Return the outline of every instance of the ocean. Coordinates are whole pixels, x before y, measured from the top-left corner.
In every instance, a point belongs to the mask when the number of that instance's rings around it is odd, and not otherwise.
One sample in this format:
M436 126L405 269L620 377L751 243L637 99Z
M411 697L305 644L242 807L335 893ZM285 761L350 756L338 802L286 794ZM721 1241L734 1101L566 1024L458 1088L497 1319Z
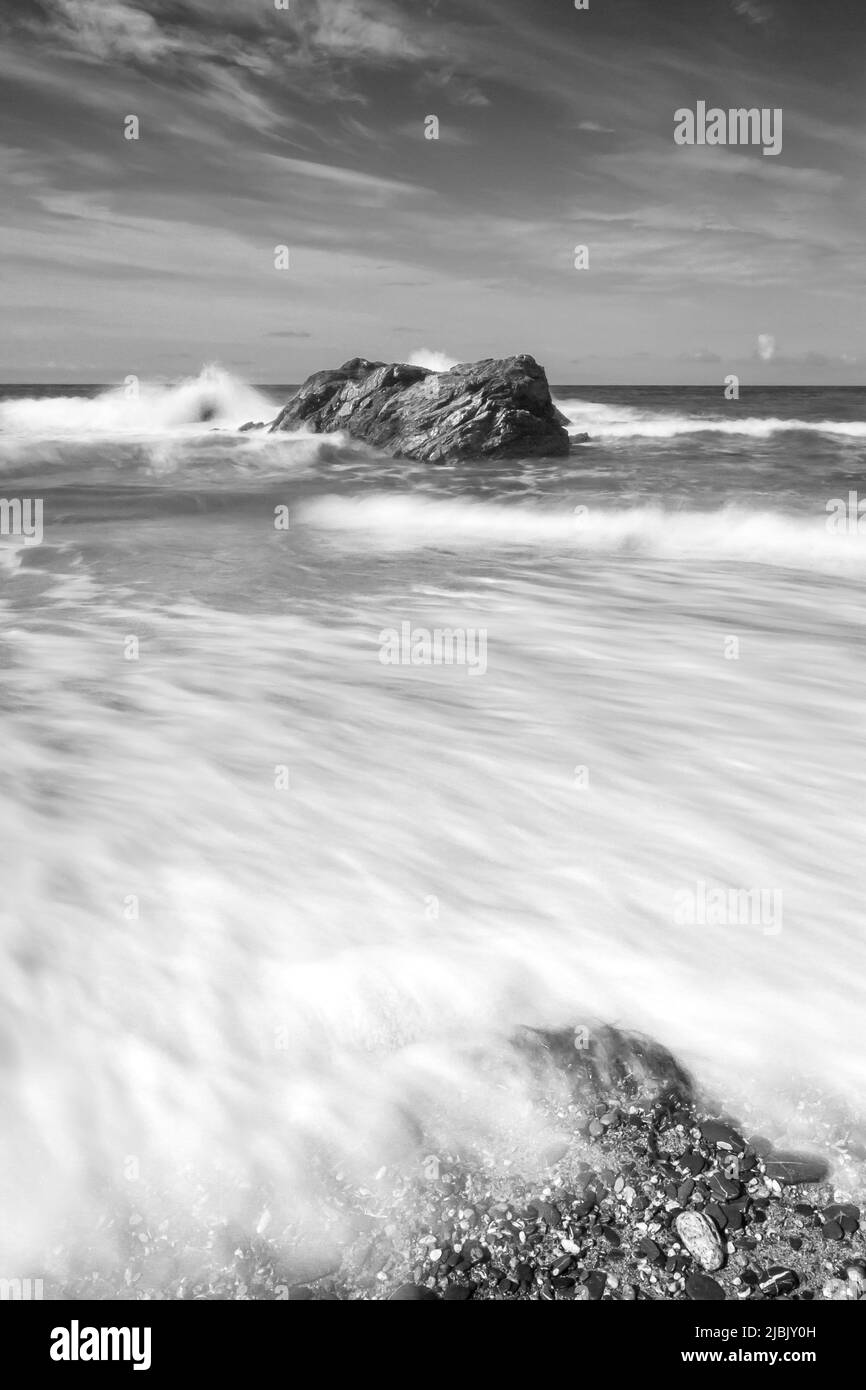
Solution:
M342 436L241 434L243 422L273 419L292 387L255 388L214 367L178 387L0 387L0 494L42 503L41 537L0 536L0 730L4 760L0 821L5 864L0 924L0 1229L6 1266L48 1271L71 1223L110 1235L118 1192L191 1218L213 1199L238 1214L244 1193L269 1191L284 1213L314 1228L322 1213L325 1168L362 1174L432 1146L503 1145L538 1125L533 1096L511 1046L519 1029L620 1027L657 1038L691 1070L702 1090L779 1137L802 1142L802 1097L817 1097L827 1128L863 1118L865 957L863 926L866 750L863 582L866 570L866 395L862 389L748 388L728 402L721 388L554 387L579 443L566 460L428 465L382 458Z

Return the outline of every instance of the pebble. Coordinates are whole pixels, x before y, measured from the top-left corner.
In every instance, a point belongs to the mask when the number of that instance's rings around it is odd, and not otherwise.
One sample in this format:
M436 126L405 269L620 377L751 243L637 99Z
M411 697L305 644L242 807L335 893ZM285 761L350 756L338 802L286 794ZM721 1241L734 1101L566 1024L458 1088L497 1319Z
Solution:
M793 1270L780 1266L773 1266L768 1270L766 1279L761 1280L760 1288L771 1296L793 1292L799 1285L799 1278Z
M821 1229L824 1239L830 1241L841 1241L844 1237L844 1232L840 1223L834 1220L824 1222Z
M822 1294L823 1298L831 1301L837 1301L848 1300L850 1297L849 1286L846 1281L839 1278L832 1278L825 1283L822 1289Z
M721 1286L707 1274L693 1273L686 1279L685 1288L687 1296L691 1299L697 1301L725 1301L725 1293Z
M652 1240L648 1238L643 1238L638 1242L637 1247L638 1251L652 1264L658 1264L663 1258L663 1253L659 1246Z
M700 1125L701 1134L706 1141L733 1151L740 1153L746 1148L746 1142L742 1135L731 1126L719 1121L707 1121Z
M713 1195L725 1201L730 1201L739 1197L742 1192L742 1185L737 1181L726 1177L720 1174L713 1174L708 1181L708 1185Z
M388 1301L441 1301L439 1295L432 1290L421 1286L407 1283L400 1286L391 1294Z
M765 1161L765 1174L768 1179L773 1179L784 1185L791 1185L824 1181L829 1166L819 1158L794 1154L776 1154Z
M689 1211L681 1213L676 1220L676 1229L679 1239L689 1252L706 1271L720 1269L724 1262L724 1253L718 1231L712 1221L702 1213Z
M707 1163L704 1157L698 1152L690 1152L682 1155L680 1160L681 1166L685 1167L690 1174L694 1177L703 1172L707 1168Z

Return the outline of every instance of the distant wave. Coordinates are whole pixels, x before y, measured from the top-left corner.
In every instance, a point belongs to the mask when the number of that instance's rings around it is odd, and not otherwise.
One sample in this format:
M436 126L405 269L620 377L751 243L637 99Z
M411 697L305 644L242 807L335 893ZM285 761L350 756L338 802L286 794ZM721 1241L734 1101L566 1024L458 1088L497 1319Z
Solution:
M135 391L119 386L91 398L79 395L16 398L0 401L0 432L32 437L80 439L84 435L145 435L218 428L236 429L246 422L273 419L275 412L274 402L235 375L215 366L206 366L198 375L171 385L141 382Z
M828 533L825 516L801 517L729 507L713 511L669 511L650 506L621 509L546 510L537 506L492 504L463 499L435 500L417 495L370 494L360 497L321 496L304 503L296 510L299 522L341 535L342 543L357 547L408 549L430 546L549 546L593 553L632 553L649 557L745 561L832 573L854 567L858 572L866 567L866 537Z
M853 439L866 439L866 421L808 420L770 417L728 418L723 417L651 412L628 406L614 406L582 399L556 400L557 407L568 417L575 432L585 432L595 439L670 438L697 433L714 433L763 439L784 432L809 432Z

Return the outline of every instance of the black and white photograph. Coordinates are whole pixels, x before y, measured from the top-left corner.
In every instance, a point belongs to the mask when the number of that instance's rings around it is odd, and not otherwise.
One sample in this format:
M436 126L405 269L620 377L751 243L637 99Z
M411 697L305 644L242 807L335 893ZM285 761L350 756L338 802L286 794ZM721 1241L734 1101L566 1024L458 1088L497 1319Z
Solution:
M578 1313L578 1327L627 1359L630 1328L657 1328L670 1360L813 1363L816 1322L854 1339L850 1316L819 1305L866 1301L866 894L866 336L866 8L853 0L4 0L0 9L0 744L0 1297L4 1327L48 1309L32 1365L110 1360L159 1374L158 1317L192 1328L185 1302L530 1301L682 1305L675 1310ZM309 1315L224 1310L218 1326L301 1328Z

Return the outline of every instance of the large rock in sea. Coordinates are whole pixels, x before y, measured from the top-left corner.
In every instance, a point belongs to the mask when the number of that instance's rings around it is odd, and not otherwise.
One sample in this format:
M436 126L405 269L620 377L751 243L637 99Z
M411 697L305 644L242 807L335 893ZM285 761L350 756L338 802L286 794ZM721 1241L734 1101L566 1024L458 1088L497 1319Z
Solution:
M341 431L391 456L435 462L465 457L496 459L566 455L570 445L563 418L553 404L545 372L530 355L458 365L443 373L402 363L386 364L356 357L337 369L318 372L309 377L272 424L271 431L290 431L302 428L320 433Z

